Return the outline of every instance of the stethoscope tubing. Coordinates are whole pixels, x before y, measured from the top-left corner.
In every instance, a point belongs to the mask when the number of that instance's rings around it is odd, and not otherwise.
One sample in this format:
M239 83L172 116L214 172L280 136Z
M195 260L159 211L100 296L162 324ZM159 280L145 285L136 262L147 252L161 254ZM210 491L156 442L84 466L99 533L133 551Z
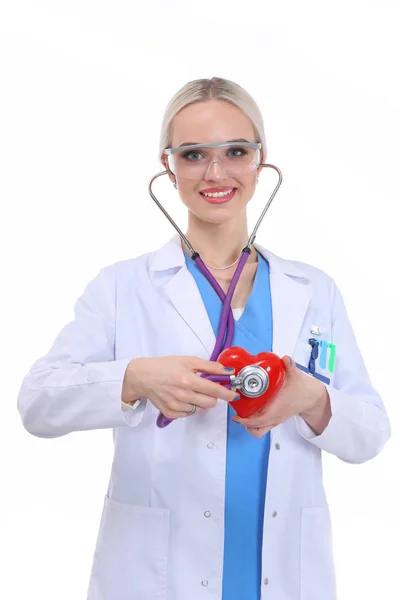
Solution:
M152 178L149 184L149 194L157 205L173 226L190 253L192 258L199 269L213 288L223 304L222 312L215 344L210 361L216 361L223 350L231 346L234 334L234 319L231 304L233 295L251 251L251 246L254 242L258 229L282 182L282 173L276 166L269 164L261 164L260 167L273 169L279 174L279 180L260 216L249 238L248 242L242 251L242 254L233 276L226 295L217 281L206 266L199 254L193 248L187 238L156 197L152 191L152 184L157 178L170 173L167 170L157 174ZM226 387L230 387L230 376L219 376L202 373L200 376L209 380L223 384ZM158 427L165 427L174 420L166 417L160 412L157 421Z

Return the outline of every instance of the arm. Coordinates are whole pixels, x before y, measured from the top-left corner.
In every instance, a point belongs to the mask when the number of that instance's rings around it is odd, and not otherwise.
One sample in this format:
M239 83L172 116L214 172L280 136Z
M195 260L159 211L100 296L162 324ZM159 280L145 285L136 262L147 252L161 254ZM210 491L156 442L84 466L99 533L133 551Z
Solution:
M330 294L332 311L332 341L336 346L336 369L334 386L325 385L329 398L329 404L326 397L310 414L295 417L298 432L311 443L328 452L336 455L344 461L354 463L362 463L376 456L382 449L391 434L389 420L379 394L372 386L353 332L341 294L334 282L331 280ZM330 410L332 414L327 422Z
M123 380L130 358L114 360L115 316L115 277L113 268L109 267L102 270L86 287L83 294L75 303L75 318L61 330L47 355L37 360L23 380L18 397L18 407L24 427L31 433L39 437L50 438L65 435L73 431L112 428L120 426L135 426L141 421L145 405L145 401L135 410L121 402Z
M299 413L300 415L306 423L312 430L315 435L321 435L328 425L332 416L332 412L330 398L327 390L324 384L321 384L321 391L314 407L306 412Z

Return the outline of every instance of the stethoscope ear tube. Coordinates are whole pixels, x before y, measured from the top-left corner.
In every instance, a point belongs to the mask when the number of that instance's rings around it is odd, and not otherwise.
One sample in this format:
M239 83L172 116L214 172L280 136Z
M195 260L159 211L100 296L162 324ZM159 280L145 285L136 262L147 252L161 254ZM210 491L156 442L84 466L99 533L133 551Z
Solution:
M272 168L278 173L279 179L277 184L261 214L250 236L247 245L242 249L242 254L230 284L226 295L201 258L199 254L195 251L186 237L153 193L152 190L152 184L158 178L171 172L166 170L155 175L151 180L149 184L149 194L159 208L173 226L190 253L192 258L199 269L209 282L219 297L223 304L223 308L215 344L210 360L215 361L223 350L231 346L234 334L234 319L231 307L232 298L241 274L251 252L251 247L254 242L258 229L282 182L282 174L278 167L271 164L260 164L259 168ZM157 419L157 426L161 428L166 426L175 419L169 419L160 413ZM205 378L212 378L208 374L200 374Z
M170 170L165 170L159 173L158 173L152 177L149 183L148 190L149 194L158 207L163 213L175 229L192 256L200 256L193 248L184 234L154 194L152 190L152 185L156 179L165 175L172 174ZM282 173L279 168L274 165L266 163L261 163L258 168L270 168L274 170L278 173L278 182L267 202L259 218L256 223L247 243L246 248L251 246L254 242L259 228L280 186L282 182Z

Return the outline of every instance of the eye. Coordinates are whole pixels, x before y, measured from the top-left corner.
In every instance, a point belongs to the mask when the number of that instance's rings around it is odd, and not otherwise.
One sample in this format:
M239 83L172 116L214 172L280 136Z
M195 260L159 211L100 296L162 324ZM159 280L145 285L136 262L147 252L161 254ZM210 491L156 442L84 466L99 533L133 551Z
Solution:
M247 154L247 150L243 148L239 147L235 147L228 150L228 156L229 156L234 158L239 157L237 158L245 156Z
M185 153L182 154L182 158L186 160L194 162L199 160L204 157L203 156L200 152L196 151L192 150L194 151L189 151Z

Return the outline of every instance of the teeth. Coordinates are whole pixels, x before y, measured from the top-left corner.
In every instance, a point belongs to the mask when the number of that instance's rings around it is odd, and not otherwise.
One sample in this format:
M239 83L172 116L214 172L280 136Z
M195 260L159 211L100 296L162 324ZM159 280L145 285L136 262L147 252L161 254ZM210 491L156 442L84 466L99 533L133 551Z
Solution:
M216 198L217 197L222 197L231 194L233 190L233 187L232 189L224 192L208 193L203 192L201 193L207 197L212 197Z

